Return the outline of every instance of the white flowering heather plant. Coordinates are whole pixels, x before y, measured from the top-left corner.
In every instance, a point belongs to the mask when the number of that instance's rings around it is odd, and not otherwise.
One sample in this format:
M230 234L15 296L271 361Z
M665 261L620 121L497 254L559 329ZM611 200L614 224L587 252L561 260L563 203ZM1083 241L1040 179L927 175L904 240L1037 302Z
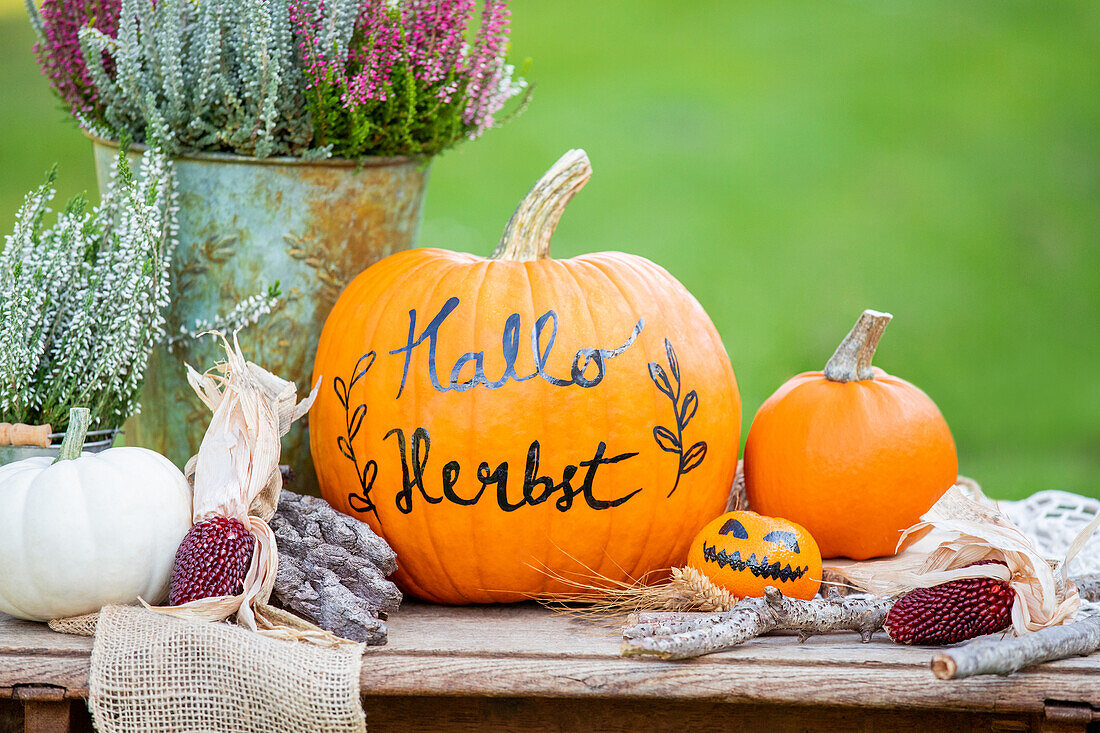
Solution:
M44 226L49 204L55 195L53 172L42 186L28 194L0 254L0 419L11 422L48 423L59 429L66 423L70 407L90 406L94 421L99 427L115 428L139 409L137 399L151 348L165 337L163 312L168 303L168 261L175 242L176 205L170 163L162 149L154 147L145 154L139 175L134 177L122 152L100 204L89 212L84 197L73 198L51 227Z
M80 46L102 110L102 122L116 137L127 133L139 143L148 127L166 130L165 146L171 151L224 151L259 157L302 154L311 146L312 128L302 94L303 83L286 0L233 0L229 2L194 2L190 0L120 0L119 17L115 35L88 25L79 32Z
M170 153L229 152L258 157L276 156L356 158L367 155L433 155L465 139L473 139L501 121L501 112L512 99L517 114L528 100L528 86L507 61L509 14L505 0L476 0L103 0L44 0L40 11L33 0L25 0L39 39L36 50L51 84L84 128L101 136L142 141L149 126L167 129L164 142Z
M281 295L280 284L277 280L273 285L269 286L266 292L253 295L241 300L228 312L217 316L211 320L198 318L191 326L181 325L177 333L169 336L167 342L170 348L187 340L209 336L212 340L217 341L217 334L234 334L258 322L264 316L269 314L279 307Z

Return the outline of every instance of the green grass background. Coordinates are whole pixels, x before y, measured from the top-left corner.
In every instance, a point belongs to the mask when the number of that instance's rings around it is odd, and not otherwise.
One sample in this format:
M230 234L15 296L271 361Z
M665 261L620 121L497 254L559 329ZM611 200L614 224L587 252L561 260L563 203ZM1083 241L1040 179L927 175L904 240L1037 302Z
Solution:
M742 388L745 431L762 401L793 373L820 368L863 307L875 307L895 314L875 363L919 385L937 401L955 433L963 472L978 479L992 495L1011 499L1053 487L1100 497L1100 374L1100 2L1035 3L1012 0L841 0L837 2L707 2L512 0L514 57L533 57L534 103L520 119L436 160L433 167L420 243L488 254L518 199L557 156L570 147L585 147L594 163L594 179L570 207L554 242L558 257L612 248L641 254L669 268L707 308L723 337ZM24 193L57 160L63 195L95 189L89 144L55 102L31 55L32 34L19 4L0 0L0 215L12 219Z

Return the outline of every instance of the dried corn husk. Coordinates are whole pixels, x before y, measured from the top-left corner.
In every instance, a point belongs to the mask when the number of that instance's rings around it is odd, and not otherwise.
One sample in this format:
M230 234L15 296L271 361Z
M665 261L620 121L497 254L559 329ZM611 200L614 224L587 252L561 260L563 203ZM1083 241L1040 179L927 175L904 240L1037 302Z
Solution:
M292 629L267 607L278 567L278 553L274 535L267 522L275 512L283 481L279 470L280 440L294 422L308 411L318 392L320 380L307 398L297 403L295 386L245 359L235 336L232 346L222 334L216 334L225 348L227 359L202 375L188 365L188 382L214 414L197 453L188 462L185 472L194 485L193 518L194 524L214 516L233 517L249 527L256 540L252 560L239 595L199 599L179 606L152 609L185 619L220 621L235 615L240 625L286 638L310 638L315 635L310 629Z
M1080 532L1063 560L1051 560L1040 554L1029 538L974 486L968 486L966 491L956 484L918 522L903 533L902 542L910 535L930 528L943 539L929 552L910 551L889 560L868 561L842 567L826 568L857 588L882 596L896 596L919 587L930 587L961 578L989 577L1007 581L1017 591L1012 612L1013 627L1017 635L1064 623L1073 616L1081 602L1078 590L1066 575L1066 565L1078 552L1100 523L1100 514ZM981 560L1003 561L1007 567L995 564L965 567Z

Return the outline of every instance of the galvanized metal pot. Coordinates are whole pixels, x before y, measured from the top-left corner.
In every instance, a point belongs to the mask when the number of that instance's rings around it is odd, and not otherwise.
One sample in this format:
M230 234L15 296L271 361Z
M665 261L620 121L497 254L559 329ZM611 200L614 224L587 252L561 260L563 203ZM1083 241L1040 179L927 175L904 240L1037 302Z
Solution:
M174 161L180 202L178 245L172 264L172 304L166 318L169 335L213 321L250 296L264 293L278 281L282 296L276 309L239 334L245 356L273 373L296 382L300 398L309 392L316 346L325 319L345 284L368 266L391 253L411 247L417 235L428 174L428 162L407 158L380 158L357 161L333 160L311 162L286 158L258 159L226 154L194 154ZM127 422L127 443L152 448L182 467L200 443L210 416L186 381L184 362L202 371L219 359L219 349L210 337L200 340L182 339L156 350L151 358L141 399L142 413ZM302 419L283 440L282 460L296 473L296 490L316 493L316 480L310 455L307 420ZM101 191L119 150L116 143L92 138L97 174Z

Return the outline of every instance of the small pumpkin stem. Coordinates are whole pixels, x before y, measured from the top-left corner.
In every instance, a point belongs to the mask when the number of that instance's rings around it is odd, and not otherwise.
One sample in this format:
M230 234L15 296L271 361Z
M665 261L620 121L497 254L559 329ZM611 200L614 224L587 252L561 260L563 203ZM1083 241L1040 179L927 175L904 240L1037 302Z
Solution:
M492 258L500 260L526 261L549 258L550 254L550 240L567 205L573 197L590 179L592 171L589 159L584 150L574 149L563 155L532 188L520 203L507 224Z
M873 379L872 361L880 339L887 325L892 318L892 314L871 310L865 310L825 366L824 375L829 381L846 382L869 380Z
M80 457L86 436L91 424L91 414L89 408L70 408L68 427L58 454L54 463L64 460L73 460Z

